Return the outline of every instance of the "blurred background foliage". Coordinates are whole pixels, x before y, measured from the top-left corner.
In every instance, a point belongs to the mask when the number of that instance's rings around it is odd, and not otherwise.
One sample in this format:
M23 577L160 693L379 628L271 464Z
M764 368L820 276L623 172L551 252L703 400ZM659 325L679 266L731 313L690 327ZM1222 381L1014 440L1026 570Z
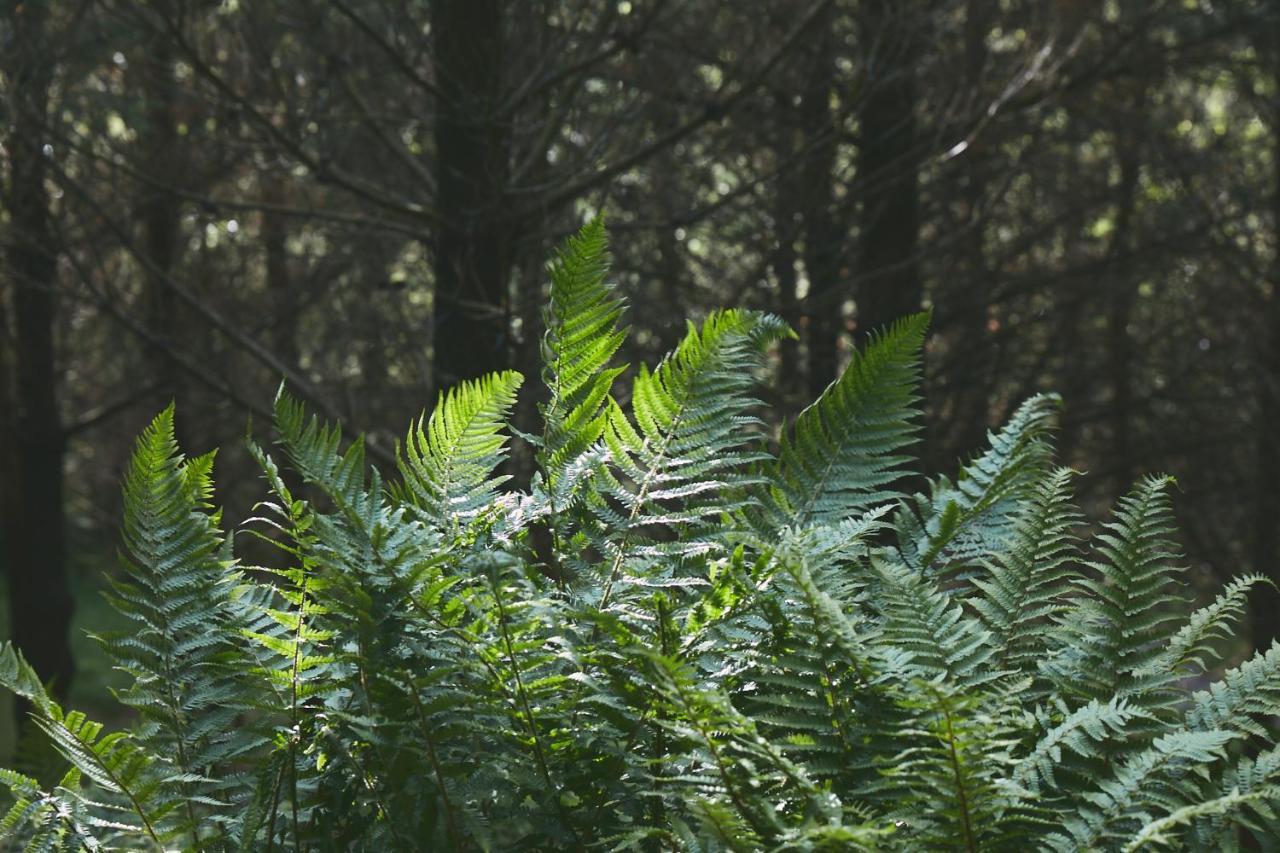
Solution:
M1205 588L1251 567L1280 580L1280 87L1280 5L1266 0L527 0L4 0L0 20L0 557L6 575L10 632L41 673L68 688L84 645L67 626L102 610L84 592L114 559L119 476L135 435L168 400L178 401L180 438L192 453L220 445L219 490L232 527L249 515L260 485L241 438L261 431L281 378L315 410L369 434L375 460L394 454L394 437L444 386L490 369L536 365L549 249L593 213L606 211L616 254L613 274L631 303L629 361L653 360L711 306L737 305L779 312L801 335L776 351L766 401L793 414L827 384L867 332L919 307L931 307L922 452L931 471L948 472L1024 397L1051 388L1066 398L1060 442L1095 519L1140 471L1164 470L1178 477L1187 559ZM1280 597L1256 602L1251 641L1261 646L1280 633ZM100 661L81 658L76 681L101 684ZM528 384L517 417L532 427L536 394Z

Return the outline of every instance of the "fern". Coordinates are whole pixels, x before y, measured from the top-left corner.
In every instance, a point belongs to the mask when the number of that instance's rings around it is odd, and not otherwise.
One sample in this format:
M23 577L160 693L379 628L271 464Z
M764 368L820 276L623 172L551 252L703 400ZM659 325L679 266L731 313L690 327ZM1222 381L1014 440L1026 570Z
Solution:
M1063 467L1052 472L1032 488L1018 513L1011 536L987 564L988 572L973 579L974 594L969 601L992 633L997 652L995 666L1029 670L1048 649L1046 629L1058 615L1066 610L1073 562L1077 557L1077 543L1072 531L1081 520L1071 503L1071 482L1075 473Z
M624 303L612 294L605 280L609 263L607 239L602 219L596 218L566 244L550 267L551 286L550 303L544 319L547 330L543 345L545 368L543 378L551 397L541 408L545 424L540 450L543 472L550 477L560 472L566 462L584 451L604 433L603 408L613 382L626 368L608 366L625 339L625 332L619 325Z
M442 395L429 420L424 416L410 433L399 463L406 498L436 524L447 526L473 515L492 504L495 490L506 478L493 478L491 473L502 461L505 438L500 434L522 379L519 373L509 371L462 384Z
M1121 500L1117 516L1097 538L1100 560L1089 563L1096 573L1077 581L1084 594L1066 618L1074 628L1079 655L1072 665L1071 682L1092 698L1104 698L1115 694L1136 696L1144 701L1164 683L1161 674L1146 676L1160 658L1158 646L1182 603L1176 596L1174 547L1169 538L1172 532L1172 512L1167 493L1169 478L1149 476L1136 485L1131 493Z
M453 387L412 424L389 472L367 464L363 441L313 417L282 389L275 403L276 450L251 445L268 493L238 529L266 544L262 565L242 565L211 501L214 454L185 457L175 443L171 407L144 430L125 477L122 564L109 597L131 629L98 638L130 682L118 695L134 724L115 732L55 703L15 649L0 646L0 684L28 701L34 725L61 763L34 773L0 769L5 849L62 850L985 850L1273 849L1280 834L1280 644L1222 670L1255 574L1238 577L1207 605L1188 614L1166 478L1142 479L1093 536L1071 497L1075 474L1052 463L1056 397L1032 397L964 466L907 497L925 316L909 317L880 334L769 449L753 387L773 344L790 333L777 318L738 309L712 313L652 370L640 365L627 385L615 360L625 344L622 302L607 283L607 236L597 220L566 244L551 266L540 434L513 433L531 445L537 470L525 489L501 475L520 375L501 372Z
M935 563L967 563L997 547L1010 530L1018 501L1043 473L1051 452L1045 438L1053 426L1060 400L1056 395L1037 395L1024 403L1000 432L990 437L990 448L961 469L954 482L945 476L930 483L930 493L916 495L899 516L899 549L904 561L919 568L936 568Z
M892 486L905 472L903 466L910 459L902 453L912 441L916 428L912 423L919 372L919 356L929 315L922 314L897 322L881 335L873 335L864 354L856 354L844 371L797 420L792 431L785 435L772 478L774 503L786 522L800 526L846 520L876 505L896 500L900 495Z

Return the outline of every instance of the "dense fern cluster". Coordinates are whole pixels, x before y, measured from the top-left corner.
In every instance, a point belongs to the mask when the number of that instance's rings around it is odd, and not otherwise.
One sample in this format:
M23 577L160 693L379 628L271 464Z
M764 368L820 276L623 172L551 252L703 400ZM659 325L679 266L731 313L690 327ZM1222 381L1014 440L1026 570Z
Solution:
M1207 677L1256 577L1241 577L1189 618L1172 537L1167 477L1142 479L1089 542L1071 498L1073 471L1054 466L1049 441L1056 398L1033 397L960 473L906 495L924 317L907 318L879 336L770 449L751 390L770 343L790 333L776 317L734 310L711 314L653 371L640 366L624 384L622 304L606 283L606 237L594 222L552 263L541 436L530 436L538 469L528 490L503 490L504 427L522 379L509 371L455 387L410 429L390 480L366 464L363 450L282 393L275 409L280 451L295 475L283 476L271 454L254 447L271 495L243 528L282 550L276 569L239 564L210 500L212 456L182 457L167 410L142 435L125 482L124 570L110 597L133 627L100 640L133 684L117 698L138 713L130 732L112 732L56 704L12 647L0 654L0 681L23 697L69 768L56 784L6 770L0 778L16 799L0 830L34 849L333 850L611 849L750 850L813 849L1120 850L1179 845L1208 850L1277 844L1280 754L1270 722L1280 709L1280 646L1259 654L1210 683Z

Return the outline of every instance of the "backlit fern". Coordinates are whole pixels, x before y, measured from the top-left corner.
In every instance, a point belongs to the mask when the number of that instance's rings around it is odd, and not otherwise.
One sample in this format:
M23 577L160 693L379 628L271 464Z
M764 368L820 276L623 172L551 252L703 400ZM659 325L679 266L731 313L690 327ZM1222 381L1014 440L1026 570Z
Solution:
M906 318L879 334L771 449L752 388L787 329L776 317L737 309L710 314L653 370L614 363L625 337L623 303L609 284L606 232L596 221L563 248L550 268L541 434L528 437L536 470L526 490L505 487L506 427L523 377L504 371L451 388L407 432L392 472L370 467L362 449L281 391L275 410L279 454L253 446L269 494L240 527L279 550L271 566L242 565L211 501L213 455L185 457L175 443L170 408L141 437L124 483L124 564L109 597L131 627L99 639L131 683L117 698L134 712L130 729L112 732L51 700L16 649L0 648L0 682L28 701L34 724L63 762L51 775L0 771L12 799L0 827L8 845L36 850L1081 850L1274 848L1280 835L1280 750L1272 721L1280 711L1280 645L1207 680L1258 576L1236 578L1212 604L1188 614L1165 476L1143 478L1091 538L1072 500L1073 471L1053 465L1054 396L1032 397L956 475L910 481L925 315Z

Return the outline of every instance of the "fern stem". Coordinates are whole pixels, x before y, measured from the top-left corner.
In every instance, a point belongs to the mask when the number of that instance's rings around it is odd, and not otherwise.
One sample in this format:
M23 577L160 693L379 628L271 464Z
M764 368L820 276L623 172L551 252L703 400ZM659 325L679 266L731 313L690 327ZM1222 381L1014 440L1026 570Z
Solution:
M180 705L173 691L174 678L170 660L166 657L164 663L166 686L166 693L170 702L169 711L175 736L175 745L180 766L184 774L190 774L192 771L189 765L184 746L185 727L180 724ZM203 850L199 837L197 824L189 789L189 783L183 782L181 787L184 792L184 809L187 814L194 850L199 851ZM167 633L170 627L167 619L161 611L162 626Z
M455 820L454 807L449 796L442 767L440 763L434 745L434 740L417 689L410 681L410 691L420 723L429 759L435 775L445 809L446 822L453 850L462 851L461 834Z
M516 684L517 697L523 709L541 774L548 787L555 796L557 810L565 826L573 837L579 848L584 847L570 819L560 796L560 789L552 779L522 676L522 672L515 654L509 631L507 614L497 578L491 575L490 579L499 616L499 625Z
M684 402L673 418L660 447L657 451L639 486L635 501L627 518L627 528L637 518L646 500L653 478L657 475L661 460L665 460L668 448L685 414L687 402ZM597 609L603 611L608 603L614 583L619 575L626 554L625 541L619 545L611 565L610 571Z
M272 792L272 808L267 824L267 845L265 853L273 853L275 842L275 827L278 815L280 798L280 792L283 782L285 767L281 764Z
M290 709L292 725L289 744L290 770L290 796L295 844L301 849L301 837L299 821L299 807L297 769L297 747L301 732L298 710L298 687L301 676L300 670L301 650L306 625L309 577L306 558L300 554L301 582L299 586L299 602L298 621L294 636L293 657L291 668L291 684Z
M970 853L977 853L978 848L972 825L972 820L962 771L956 747L956 738L950 709L945 699L939 696L939 705L945 722L947 738L948 757L960 806L966 849Z

